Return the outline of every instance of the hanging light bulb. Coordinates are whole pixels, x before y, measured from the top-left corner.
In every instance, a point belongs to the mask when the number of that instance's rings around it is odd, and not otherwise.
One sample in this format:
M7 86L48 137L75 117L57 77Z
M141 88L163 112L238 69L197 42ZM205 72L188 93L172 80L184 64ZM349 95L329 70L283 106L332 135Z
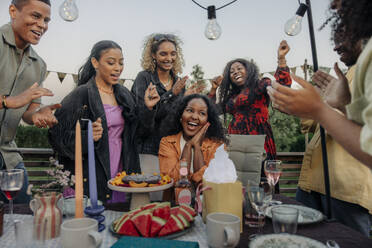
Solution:
M301 2L300 6L296 12L296 15L290 19L285 23L285 27L284 29L286 34L290 36L294 36L300 33L301 32L302 20L305 13L307 9L307 5L302 3Z
M71 22L74 21L78 18L79 14L79 12L74 0L65 0L62 4L59 9L59 13L63 20Z
M215 6L208 6L208 21L207 25L205 29L205 37L211 40L215 40L219 38L221 34L221 28L217 22L216 19L216 11Z

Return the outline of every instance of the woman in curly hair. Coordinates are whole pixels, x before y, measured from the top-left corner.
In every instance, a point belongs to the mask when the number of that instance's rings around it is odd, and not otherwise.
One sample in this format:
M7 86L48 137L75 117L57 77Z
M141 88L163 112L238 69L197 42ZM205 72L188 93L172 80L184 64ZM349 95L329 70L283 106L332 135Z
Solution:
M368 41L358 59L351 92L348 87L347 82L340 80L333 85L329 85L340 99L344 99L349 98L349 104L345 105L346 109L346 116L333 109L325 103L312 85L299 77L293 78L302 85L304 89L296 90L288 89L276 84L269 88L269 94L275 106L282 111L287 113L314 120L321 124L327 131L343 148L360 161L372 169L372 58L372 1L368 0L352 1L354 0L342 0L337 12L338 16L333 23L333 29L336 30L342 28L344 31L344 39L346 39L352 44L360 40L367 39ZM328 85L318 85L323 88L328 87Z
M162 125L162 131L165 137L161 139L159 150L159 158L160 172L171 176L176 182L179 178L180 160L186 160L188 164L188 168L190 179L195 183L200 183L205 170L208 166L211 159L213 158L217 148L222 144L227 144L228 140L226 139L223 127L219 119L217 111L214 104L205 95L193 94L185 97L175 105L175 112L169 115Z
M223 112L225 121L227 113L232 115L232 119L228 127L228 134L234 134L255 135L266 134L265 144L265 148L267 155L267 159L271 160L276 159L276 150L271 127L268 120L268 113L269 97L265 88L272 84L270 78L259 78L259 70L255 63L242 59L236 59L229 62L225 67L223 75L212 80L212 88L208 96L215 99L217 87L220 87L219 104ZM282 41L278 49L278 67L275 76L276 80L281 84L287 86L291 86L291 79L289 69L286 63L285 56L289 52L289 47L286 41Z
M170 110L171 104L185 93L185 84L188 77L178 78L182 72L182 68L184 62L181 45L181 40L176 36L172 34L150 34L145 41L141 60L143 71L139 72L133 84L132 91L135 95L138 106L144 106L144 97L146 89L152 82L161 98L155 107L156 113L154 121L144 121L147 125L148 132L139 138L138 150L140 154L141 168L143 172L148 173L159 172L158 164L153 162L157 160L158 150L161 137L158 131L162 121Z

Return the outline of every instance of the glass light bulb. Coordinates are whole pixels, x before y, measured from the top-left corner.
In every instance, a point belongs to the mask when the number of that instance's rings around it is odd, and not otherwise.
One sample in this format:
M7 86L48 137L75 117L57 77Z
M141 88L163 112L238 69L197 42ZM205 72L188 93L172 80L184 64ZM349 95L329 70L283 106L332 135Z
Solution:
M284 28L286 34L290 36L294 36L300 33L301 31L302 25L302 21L303 17L297 15L287 21Z
M222 32L221 29L220 25L217 23L216 19L209 19L207 25L205 29L205 34L206 38L211 39L209 40L214 40L218 39L221 35Z
M59 9L59 13L63 20L71 22L74 21L78 18L79 14L79 12L74 0L65 0L61 5Z

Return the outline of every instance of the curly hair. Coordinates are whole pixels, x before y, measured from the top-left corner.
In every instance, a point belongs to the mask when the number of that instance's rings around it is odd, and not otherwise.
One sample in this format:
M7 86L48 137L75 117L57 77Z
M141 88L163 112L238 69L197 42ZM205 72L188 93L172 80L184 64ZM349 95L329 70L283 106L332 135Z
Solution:
M332 29L334 33L341 29L344 29L344 38L348 40L352 44L360 40L365 39L369 39L372 35L372 0L361 0L357 1L353 0L341 0L341 6L337 12L337 16L332 25Z
M182 124L181 124L180 120L185 109L190 101L194 99L202 99L206 104L208 109L207 114L208 112L208 121L210 124L205 136L211 139L224 142L226 144L230 143L229 142L225 135L226 133L218 116L218 113L215 104L211 102L207 96L199 94L192 94L182 98L178 101L174 102L173 108L174 112L169 113L168 117L163 121L161 127L161 131L162 137L176 134L183 130Z
M230 74L230 70L233 63L239 62L244 66L246 70L247 78L245 79L244 88L248 87L250 89L250 96L255 94L253 89L258 85L259 79L259 69L257 65L252 61L247 60L242 58L238 58L228 62L224 69L222 83L221 81L219 96L220 102L225 122L226 120L226 105L228 101L233 95L237 94L241 91L242 87L237 85L231 81Z
M184 60L181 46L182 42L178 37L172 34L162 34L154 33L145 38L144 42L141 63L143 69L148 71L155 72L156 68L156 64L153 59L152 55L157 52L160 45L161 44L166 41L173 43L176 47L177 57L173 66L171 70L174 75L178 75L182 73L182 68L185 64ZM165 38L158 40L156 40L155 37L160 35Z

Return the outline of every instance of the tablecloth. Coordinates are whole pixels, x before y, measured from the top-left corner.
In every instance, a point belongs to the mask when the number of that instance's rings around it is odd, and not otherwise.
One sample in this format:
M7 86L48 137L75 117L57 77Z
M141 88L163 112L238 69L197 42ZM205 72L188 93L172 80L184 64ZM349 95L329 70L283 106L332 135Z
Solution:
M193 228L190 231L175 240L194 241L199 243L200 248L206 248L208 247L206 239L206 230L205 225L202 220L200 216L196 216ZM106 229L102 232L103 238L101 248L111 247L117 240L110 232L108 227L116 218L120 217L124 213L120 212L107 210L104 212L105 218ZM18 247L15 241L15 234L14 227L10 225L9 220L9 216L7 213L4 217L4 232L2 237L0 237L0 247L5 248ZM54 239L45 241L44 248L58 248L62 247L59 238ZM26 215L14 214L14 220L22 220L31 219L34 217L31 215Z

